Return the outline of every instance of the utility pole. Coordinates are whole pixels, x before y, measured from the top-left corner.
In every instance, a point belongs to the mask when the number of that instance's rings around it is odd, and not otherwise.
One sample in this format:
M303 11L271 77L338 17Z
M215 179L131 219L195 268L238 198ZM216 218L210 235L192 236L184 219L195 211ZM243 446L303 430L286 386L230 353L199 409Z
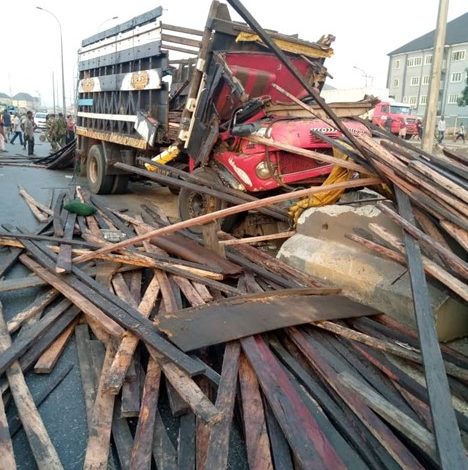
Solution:
M422 149L427 152L431 152L432 150L435 131L440 85L441 72L443 59L446 33L447 16L448 10L449 0L439 0L439 6L432 61L431 76L425 116L423 126L423 132Z
M53 113L56 114L56 101L55 84L55 75L53 71L52 74L52 79L53 97Z

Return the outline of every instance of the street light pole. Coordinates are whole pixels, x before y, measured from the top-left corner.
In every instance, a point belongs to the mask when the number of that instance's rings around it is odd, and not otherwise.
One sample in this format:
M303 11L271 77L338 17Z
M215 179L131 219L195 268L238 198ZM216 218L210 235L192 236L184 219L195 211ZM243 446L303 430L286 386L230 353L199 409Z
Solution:
M114 16L112 17L107 19L100 23L99 28L98 26L98 31L100 31L103 25L108 22L114 20L118 19L120 17L116 16Z
M353 66L353 68L361 72L363 76L365 79L365 87L367 91L368 85L368 80L369 78L373 78L373 76L369 75L366 71L356 66ZM372 83L371 84L372 86Z
M435 35L435 40L432 61L431 76L427 101L426 113L424 119L423 128L422 149L427 152L432 152L435 129L439 96L441 72L443 59L446 31L447 16L449 0L440 0L439 4L437 24Z
M64 67L63 44L62 25L57 17L54 13L49 10L39 6L35 7L40 10L50 14L56 20L59 27L60 39L60 48L61 64L62 86L62 104L64 118L66 115L66 111L65 88Z

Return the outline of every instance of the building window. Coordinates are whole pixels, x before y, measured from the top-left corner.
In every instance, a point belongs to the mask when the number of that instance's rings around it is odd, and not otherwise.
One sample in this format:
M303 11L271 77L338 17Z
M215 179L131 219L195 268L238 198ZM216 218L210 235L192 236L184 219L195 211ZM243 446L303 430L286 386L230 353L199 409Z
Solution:
M392 83L392 86L395 88L399 87L399 79L394 79Z
M416 107L417 105L417 96L410 96L409 99L408 103L413 107Z
M426 105L427 103L427 96L425 95L421 95L420 98L420 105Z
M408 97L407 96L403 96L403 103L407 103L408 101Z
M423 76L422 81L422 85L429 85L430 79L430 77L428 76Z
M422 57L420 56L416 57L408 58L407 61L407 65L408 67L412 67L421 66L422 64Z
M454 51L452 54L452 61L461 61L465 60L465 50L461 50L459 51Z
M410 82L410 86L419 86L419 84L420 78L418 77L411 77Z
M399 69L400 67L400 59L396 59L394 63L394 67L395 69Z
M451 74L450 82L454 83L458 83L462 81L463 76L462 72L456 72Z
M448 95L448 99L447 104L458 104L459 95L455 94L450 94L452 95Z
M432 64L432 55L426 55L424 61L425 65L429 65Z

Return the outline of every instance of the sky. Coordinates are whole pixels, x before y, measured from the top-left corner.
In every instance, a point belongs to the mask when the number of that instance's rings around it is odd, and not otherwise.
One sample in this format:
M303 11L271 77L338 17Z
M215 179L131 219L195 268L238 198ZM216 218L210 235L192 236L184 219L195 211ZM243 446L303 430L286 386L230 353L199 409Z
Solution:
M0 91L11 95L21 91L40 97L44 105L51 106L53 93L52 78L54 73L59 97L56 102L61 104L61 78L59 28L55 19L49 14L35 8L40 6L53 12L60 20L63 31L65 76L65 92L67 103L72 101L76 74L77 52L82 39L161 5L164 9L162 20L172 24L201 29L204 25L211 0L139 0L132 2L125 0L114 0L110 2L95 0L80 0L76 2L57 0L10 0L2 2L0 12L3 45L0 64ZM336 54L325 63L334 79L329 81L330 85L340 88L362 87L365 83L365 75L369 75L368 84L378 88L385 88L389 52L435 28L439 0L328 0L324 1L308 0L243 0L244 4L262 26L288 34L298 34L303 39L314 41L324 34L332 34L337 37L333 47ZM468 11L468 2L464 0L450 0L448 20L454 19ZM231 10L232 18L239 19L237 15Z

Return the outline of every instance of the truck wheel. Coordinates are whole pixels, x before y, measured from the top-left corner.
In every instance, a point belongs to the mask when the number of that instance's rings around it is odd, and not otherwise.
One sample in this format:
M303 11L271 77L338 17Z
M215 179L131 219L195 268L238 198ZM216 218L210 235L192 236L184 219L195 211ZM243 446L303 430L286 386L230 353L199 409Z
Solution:
M86 161L87 178L90 190L95 194L109 194L113 187L115 178L114 175L106 175L106 162L101 150L101 146L96 144L92 146L89 150Z
M123 175L119 174L114 176L114 182L111 191L112 194L122 194L126 192L127 190L129 180L129 176L127 175Z
M185 188L181 188L179 193L178 202L179 215L182 220L187 220L198 216L216 211L227 207L227 203L217 198ZM204 179L212 183L221 184L223 183L212 168L198 168L192 174ZM230 231L235 220L235 216L228 217L222 221L222 229L226 231ZM201 226L195 226L187 229L196 234L201 234L202 230Z

